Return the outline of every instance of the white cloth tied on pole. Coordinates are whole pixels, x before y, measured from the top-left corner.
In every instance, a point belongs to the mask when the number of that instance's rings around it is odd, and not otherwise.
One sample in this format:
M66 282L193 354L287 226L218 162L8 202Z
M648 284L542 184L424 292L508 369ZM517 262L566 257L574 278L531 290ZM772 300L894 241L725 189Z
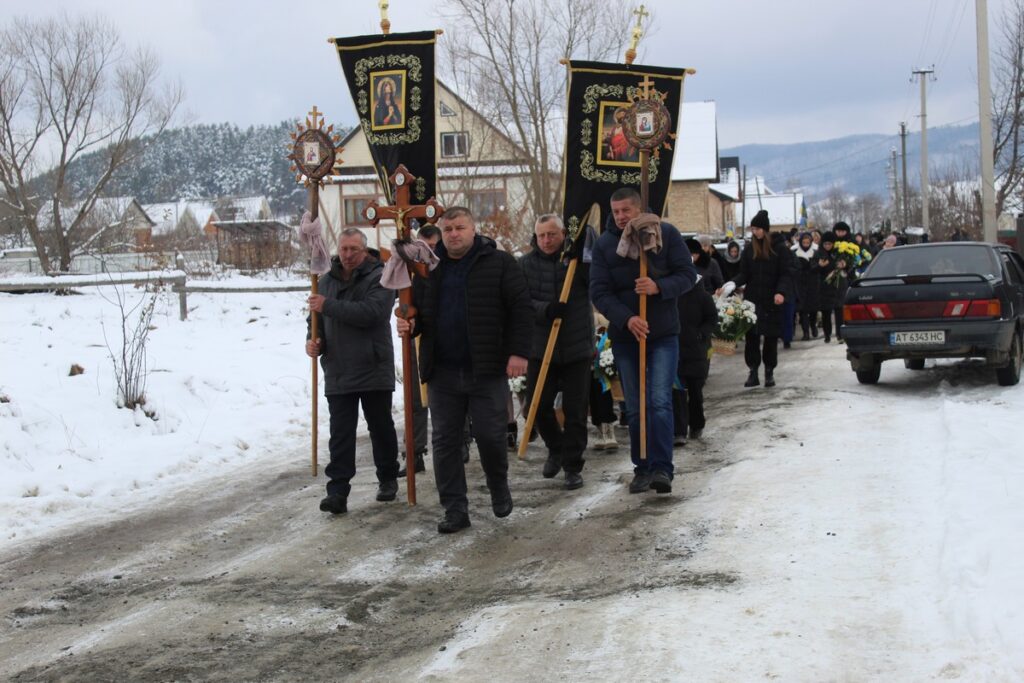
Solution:
M412 286L412 281L410 273L410 265L420 263L427 264L429 271L435 270L439 263L439 259L430 248L429 244L419 238L412 241L394 240L393 245L392 258L386 262L381 278L381 287L392 290L401 290Z
M641 250L646 251L660 252L662 246L661 220L658 215L651 213L641 213L630 221L624 228L616 250L618 256L635 260L639 259Z
M310 271L319 275L327 273L331 269L330 254L323 239L321 222L318 217L315 221L307 210L302 216L298 230L300 241L304 246L310 249Z

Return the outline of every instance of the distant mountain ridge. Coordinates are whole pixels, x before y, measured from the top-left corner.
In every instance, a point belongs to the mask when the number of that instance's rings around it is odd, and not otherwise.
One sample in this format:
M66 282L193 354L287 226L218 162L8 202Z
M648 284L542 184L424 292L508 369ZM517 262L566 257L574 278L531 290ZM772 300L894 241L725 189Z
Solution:
M890 149L900 150L899 135L864 134L813 142L768 145L750 144L721 150L721 156L738 156L741 164L746 165L748 180L756 176L762 176L767 186L776 191L799 187L808 195L808 203L822 199L831 187L838 185L851 195L875 193L886 199L892 188L886 172L891 161ZM978 169L979 128L977 123L928 129L929 170L933 178L941 176L950 166ZM920 182L920 131L909 133L907 140L907 161L908 183L912 188ZM901 171L900 161L897 156L897 171Z
M118 172L104 191L105 196L133 196L143 204L190 199L266 195L276 213L293 214L303 209L305 191L296 184L284 152L295 123L288 121L242 129L230 123L193 125L167 131L146 141L147 147L139 162ZM838 184L849 194L876 193L887 199L890 191L886 173L892 147L899 148L898 135L854 135L825 141L773 145L751 144L720 150L720 156L738 156L749 177L762 176L767 186L776 191L799 186L808 195L808 204L822 199L831 187ZM977 167L978 145L978 123L929 129L929 158L933 177L939 177L950 165ZM69 176L73 194L77 196L102 170L102 152L83 156L72 165ZM908 136L908 171L911 187L919 183L920 133L915 131ZM43 184L51 178L46 173L35 181Z

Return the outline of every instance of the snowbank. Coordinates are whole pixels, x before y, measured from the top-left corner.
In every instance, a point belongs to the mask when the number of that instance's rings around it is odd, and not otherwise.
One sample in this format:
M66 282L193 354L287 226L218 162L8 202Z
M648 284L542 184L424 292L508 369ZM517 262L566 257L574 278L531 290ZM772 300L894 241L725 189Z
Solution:
M121 319L114 287L84 288L81 296L0 294L0 319L4 320L0 356L0 546L78 522L96 520L159 501L178 487L193 485L198 479L223 475L273 459L294 458L296 467L308 467L310 420L310 361L304 352L306 293L190 294L188 321L178 321L177 296L169 292L159 293L148 344L147 412L119 409L109 348L120 349ZM320 398L321 465L327 460L327 405ZM125 286L123 292L130 307L147 295L141 290ZM72 363L84 367L84 374L68 376ZM397 391L395 405L400 411L401 391Z

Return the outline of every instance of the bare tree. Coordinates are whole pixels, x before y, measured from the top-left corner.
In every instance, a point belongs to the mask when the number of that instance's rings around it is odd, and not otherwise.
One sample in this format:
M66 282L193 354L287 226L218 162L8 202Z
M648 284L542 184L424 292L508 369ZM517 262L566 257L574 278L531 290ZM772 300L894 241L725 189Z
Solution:
M852 202L851 211L852 220L850 224L854 226L854 231L869 234L874 231L877 226L883 222L885 210L885 204L882 198L876 193L868 193L855 197Z
M88 216L114 174L141 154L144 137L158 134L170 124L183 97L180 86L158 86L159 61L150 50L125 48L113 23L104 17L73 18L64 16L44 19L15 18L0 35L0 202L17 215L28 233L44 269L51 272L54 258L60 271L69 270L73 256L85 251L102 238L105 226L89 228ZM70 167L83 154L98 151L102 154L102 170L79 197L70 196ZM48 171L45 181L36 176Z
M1021 148L1022 126L1024 122L1024 0L1008 0L1002 19L998 46L994 55L993 130L996 179L996 213L1000 216L1007 205L1024 190L1024 161Z
M505 135L527 151L523 161L529 174L525 208L535 215L555 210L560 203L561 181L560 166L564 136L567 71L558 61L563 58L602 60L611 58L626 42L631 15L631 5L622 0L446 0L445 7L453 25L466 28L451 31L452 49L446 69L460 75L452 80L470 85L465 98Z

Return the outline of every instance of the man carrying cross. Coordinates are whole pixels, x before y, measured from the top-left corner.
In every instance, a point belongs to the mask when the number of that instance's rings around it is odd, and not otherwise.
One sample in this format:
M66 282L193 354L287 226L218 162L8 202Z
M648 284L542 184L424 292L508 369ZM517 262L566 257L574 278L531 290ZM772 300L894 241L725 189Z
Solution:
M698 278L690 255L676 227L664 222L652 226L660 236L661 248L647 253L649 277L640 277L640 261L620 255L619 244L625 228L642 216L641 198L637 191L627 187L613 192L610 202L611 213L603 233L595 245L590 274L590 294L594 305L610 322L608 332L624 392L635 476L629 486L630 493L640 493L652 488L659 493L670 493L673 474L673 413L672 388L677 369L679 324L677 305L675 299L693 287ZM640 339L646 339L648 376L646 384L648 439L646 459L640 458L639 359ZM640 295L648 295L646 321L640 314Z
M415 302L416 316L411 322L400 318L397 323L399 334L421 334L420 371L428 386L428 397L431 408L433 469L444 516L438 525L439 533L454 533L470 526L465 469L462 454L464 424L468 413L490 494L493 513L499 518L508 516L514 508L507 477L508 464L506 444L508 378L525 375L530 354L533 314L527 287L518 264L510 254L498 250L494 241L477 234L473 214L462 206L447 209L441 220L442 240L436 251L441 264L429 274L421 298Z

